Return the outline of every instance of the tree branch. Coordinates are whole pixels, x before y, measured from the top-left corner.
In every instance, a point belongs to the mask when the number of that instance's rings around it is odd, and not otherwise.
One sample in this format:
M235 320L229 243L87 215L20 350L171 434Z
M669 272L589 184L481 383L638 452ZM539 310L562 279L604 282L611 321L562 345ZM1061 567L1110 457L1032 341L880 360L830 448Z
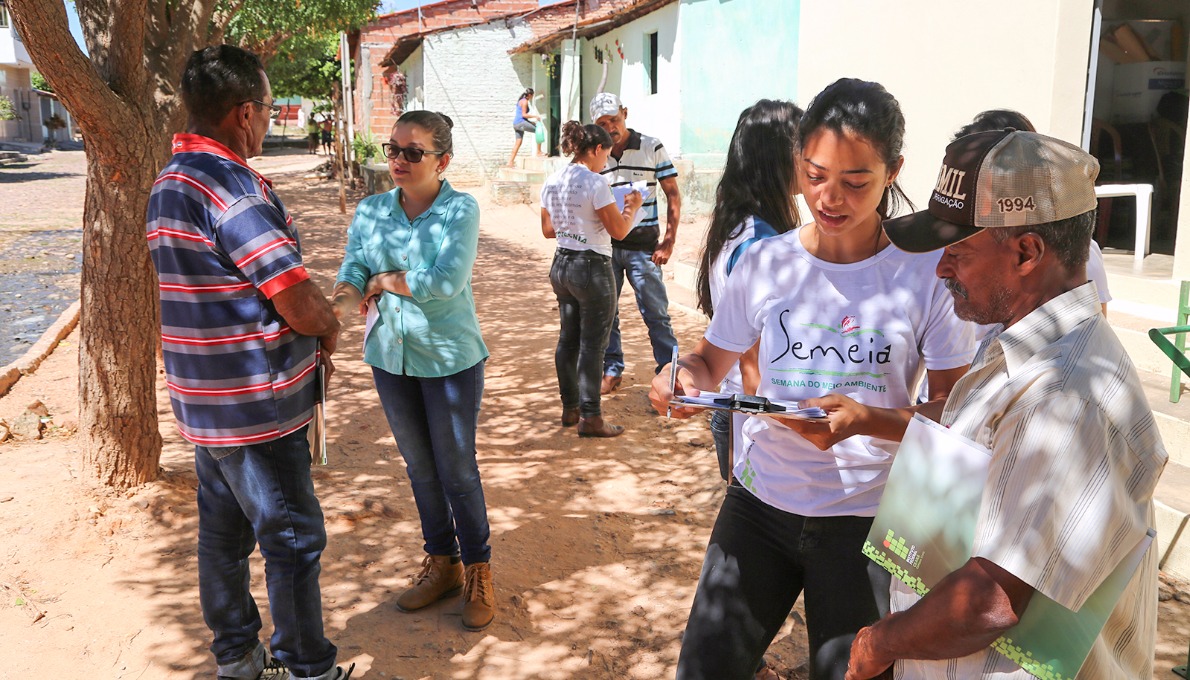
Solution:
M134 123L127 103L114 93L79 48L70 32L64 3L60 0L9 0L8 4L15 26L23 37L26 48L38 70L44 76L65 104L84 132L102 135L116 135L122 126Z

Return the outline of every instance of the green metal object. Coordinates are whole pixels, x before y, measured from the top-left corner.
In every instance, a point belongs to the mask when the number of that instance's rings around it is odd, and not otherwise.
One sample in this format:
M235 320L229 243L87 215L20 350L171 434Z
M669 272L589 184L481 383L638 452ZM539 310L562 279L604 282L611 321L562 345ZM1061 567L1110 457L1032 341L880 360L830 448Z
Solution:
M1181 395L1181 379L1183 374L1190 376L1190 360L1186 356L1186 334L1190 332L1190 281L1182 281L1180 290L1177 325L1172 327L1149 330L1148 334L1153 343L1174 363L1171 374L1170 403L1178 403ZM1172 343L1164 336L1173 335L1175 339Z
M1159 329L1150 329L1148 334L1150 338L1173 363L1171 382L1170 401L1175 404L1179 401L1181 393L1181 377L1183 373L1190 377L1190 360L1185 356L1186 344L1186 333L1190 331L1190 281L1182 281L1180 289L1177 326ZM1190 649L1188 648L1186 664L1173 667L1171 672L1180 677L1190 680ZM1167 334L1175 336L1173 344L1166 338Z

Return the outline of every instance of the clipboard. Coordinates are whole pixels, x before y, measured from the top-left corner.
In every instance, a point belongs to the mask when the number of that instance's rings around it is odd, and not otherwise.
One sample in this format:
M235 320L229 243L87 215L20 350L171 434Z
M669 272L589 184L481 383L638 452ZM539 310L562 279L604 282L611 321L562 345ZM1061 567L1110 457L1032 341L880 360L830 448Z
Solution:
M307 438L311 453L312 464L324 466L328 464L326 441L325 408L326 394L325 366L320 359L322 353L318 353L318 364L315 372L316 390L316 395L313 415L308 428Z
M818 422L828 422L827 413L819 407L801 407L797 401L770 399L754 395L736 394L702 391L698 396L676 395L670 400L669 405L687 408L696 408L716 410L723 410L751 415L760 415Z
M640 193L642 197L642 207L637 210L632 219L632 226L635 227L644 219L645 213L643 202L648 200L652 194L652 190L648 186L647 181L642 180L635 182L611 187L612 193L617 205L617 209L622 212L624 209L627 196L635 191Z

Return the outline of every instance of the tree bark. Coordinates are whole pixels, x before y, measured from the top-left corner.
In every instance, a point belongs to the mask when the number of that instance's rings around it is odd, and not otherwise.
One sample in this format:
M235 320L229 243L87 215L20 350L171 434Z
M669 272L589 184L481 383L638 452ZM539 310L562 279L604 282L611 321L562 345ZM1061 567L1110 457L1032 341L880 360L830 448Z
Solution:
M80 442L84 474L103 485L124 489L156 479L161 447L156 400L156 348L160 330L158 289L145 238L145 214L153 180L169 156L170 134L182 128L183 112L176 93L183 63L195 47L205 45L214 0L76 0L91 60L78 49L69 31L63 0L7 0L12 16L32 59L79 123L86 144L88 173L83 228L79 386Z

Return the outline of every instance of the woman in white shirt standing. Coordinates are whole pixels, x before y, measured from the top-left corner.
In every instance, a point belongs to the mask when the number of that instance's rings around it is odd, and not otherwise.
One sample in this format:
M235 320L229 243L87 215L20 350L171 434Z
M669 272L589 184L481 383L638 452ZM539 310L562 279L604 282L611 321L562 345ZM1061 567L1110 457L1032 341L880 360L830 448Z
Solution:
M716 189L716 200L701 257L696 282L697 308L712 319L733 268L751 246L762 239L785 233L797 227L800 221L794 196L796 192L794 146L802 110L791 102L762 99L741 112L731 139L722 177ZM742 426L746 417L717 409L711 416L711 427L722 480L729 480L731 453L743 449ZM757 373L755 345L729 371L719 389L725 393L754 393Z
M734 463L734 482L729 486L711 536L679 656L678 680L744 680L752 677L760 659L800 595L804 596L811 680L833 680L845 676L850 645L857 631L887 611L889 575L861 554L899 441L914 410L940 408L951 387L965 372L975 350L972 327L954 316L951 296L934 273L939 256L910 255L891 246L880 225L904 196L896 182L903 160L904 119L897 100L877 83L843 78L816 96L801 118L797 144L798 182L814 222L755 243L736 265L703 340L677 363L677 393L713 390L735 361L759 340L759 396L798 401L813 399L830 413L830 423L787 422L789 426L753 417L743 427L750 442ZM653 381L650 398L661 413L672 397L668 378ZM911 407L922 373L929 373L930 403ZM674 408L675 416L690 417L694 410Z
M612 147L610 136L598 126L569 121L562 126L560 144L563 154L574 156L572 162L546 180L541 193L541 222L544 237L557 239L558 247L551 267L550 280L558 300L561 326L555 359L563 408L561 421L564 426L576 425L581 437L613 437L623 433L623 427L606 423L602 417L600 395L603 356L608 340L616 305L611 259L611 238L623 239L632 227L632 219L642 202L641 194L633 191L626 197L623 211L619 210L607 181L599 173L605 166Z

